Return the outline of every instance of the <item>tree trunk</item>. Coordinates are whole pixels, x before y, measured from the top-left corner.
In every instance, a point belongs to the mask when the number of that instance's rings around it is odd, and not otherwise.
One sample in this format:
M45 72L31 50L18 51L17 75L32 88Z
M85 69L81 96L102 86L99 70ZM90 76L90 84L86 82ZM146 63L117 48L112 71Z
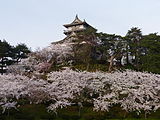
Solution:
M1 65L1 75L3 75L3 69L4 65L3 67L4 62L4 58L2 56Z
M147 119L147 112L145 112L145 119Z
M108 70L108 72L111 72L113 69L113 61L116 55L116 54L110 57L110 62Z
M126 63L128 66L129 62L129 51L127 46L126 50L127 48L126 57Z
M89 63L87 63L87 72L89 69Z

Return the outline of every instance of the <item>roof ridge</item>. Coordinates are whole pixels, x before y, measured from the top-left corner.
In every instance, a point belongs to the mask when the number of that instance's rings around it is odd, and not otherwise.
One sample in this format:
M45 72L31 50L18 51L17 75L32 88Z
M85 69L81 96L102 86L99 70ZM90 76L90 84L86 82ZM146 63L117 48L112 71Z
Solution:
M77 23L82 23L82 22L78 17L77 13L74 21L70 24Z

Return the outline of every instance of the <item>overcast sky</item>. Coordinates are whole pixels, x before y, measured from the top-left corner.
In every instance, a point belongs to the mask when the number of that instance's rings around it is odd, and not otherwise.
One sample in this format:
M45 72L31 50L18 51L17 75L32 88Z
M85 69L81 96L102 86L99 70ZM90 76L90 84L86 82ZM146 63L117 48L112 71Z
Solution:
M18 43L25 43L34 50L39 47L44 47L48 45L52 42L60 40L64 38L63 31L65 28L61 25L65 24L70 23L74 20L76 14L78 14L79 18L83 20L84 19L91 25L96 28L97 28L99 32L102 32L114 34L118 34L124 36L131 27L137 27L142 28L143 34L147 34L151 33L160 32L160 0L0 0L0 40L5 39L14 46Z

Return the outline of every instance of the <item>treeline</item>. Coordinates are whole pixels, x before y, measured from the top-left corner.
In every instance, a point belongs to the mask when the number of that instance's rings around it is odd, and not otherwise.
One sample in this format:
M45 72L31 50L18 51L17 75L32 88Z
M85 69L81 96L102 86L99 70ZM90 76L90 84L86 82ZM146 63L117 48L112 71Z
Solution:
M92 34L87 31L86 34L82 33L79 38L82 41L81 35L83 34L83 40L91 41L89 40L93 39L93 37L99 40L100 41L95 44L94 42L90 42L90 44L83 45L79 44L75 51L76 51L75 56L79 57L77 58L75 62L76 66L78 63L85 64L87 65L85 66L91 66L86 68L87 69L96 64L101 64L101 68L102 66L104 69L104 65L106 65L106 70L110 72L115 70L116 69L133 69L139 71L146 71L156 73L160 73L160 36L156 33L152 33L147 35L143 35L141 29L137 28L138 27L134 27L127 31L126 36L114 35L116 34L98 33Z
M96 31L88 30L84 32L77 34L75 38L68 38L66 44L63 40L62 43L58 43L52 44L48 50L47 48L40 51L34 53L36 58L41 62L38 63L44 63L40 65L43 69L49 64L50 68L47 68L47 71L51 71L58 70L62 67L68 66L74 69L77 69L89 71L95 71L99 70L111 72L115 70L131 69L139 71L146 71L154 73L160 73L160 36L156 33L152 33L147 35L143 35L141 29L137 28L138 27L134 27L129 30L125 36L116 35L114 34L100 33L96 33ZM14 63L18 63L22 58L26 58L27 54L31 52L25 44L20 44L16 46L11 46L8 42L0 40L0 73L2 74L6 72L7 66ZM75 44L67 44L70 41Z
M10 45L7 41L3 40L4 41L0 40L0 73L2 74L6 72L7 68L7 66L12 65L10 64L21 62L19 61L23 58L26 58L28 53L30 53L31 52L28 47L24 44L19 44L15 46Z

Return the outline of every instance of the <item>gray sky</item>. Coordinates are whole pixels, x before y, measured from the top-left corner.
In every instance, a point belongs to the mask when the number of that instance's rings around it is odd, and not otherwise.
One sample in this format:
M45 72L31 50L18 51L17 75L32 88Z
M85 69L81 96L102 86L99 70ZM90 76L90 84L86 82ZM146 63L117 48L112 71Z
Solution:
M107 33L118 34L124 36L131 27L137 27L142 28L143 34L147 34L151 33L160 32L160 0L0 0L0 39L5 39L14 46L18 43L24 43L33 49L40 47L44 47L48 45L52 42L60 40L64 38L63 31L65 29L62 25L67 23L71 23L74 19L76 14L78 14L79 18L83 20L84 19L91 25L98 29L99 32L103 32Z

